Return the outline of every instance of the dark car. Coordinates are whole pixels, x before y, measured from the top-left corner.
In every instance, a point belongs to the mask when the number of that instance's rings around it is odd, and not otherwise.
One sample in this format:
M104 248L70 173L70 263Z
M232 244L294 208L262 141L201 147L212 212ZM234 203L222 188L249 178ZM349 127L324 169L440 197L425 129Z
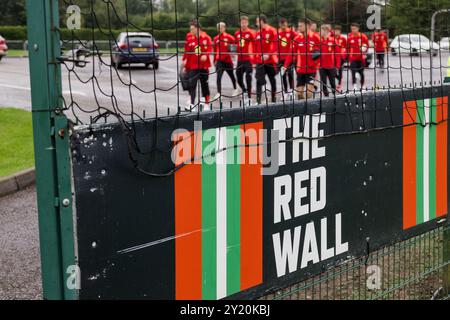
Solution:
M113 45L112 52L112 62L118 70L125 64L143 64L147 67L151 64L156 71L159 67L159 46L154 38L150 33L138 32L125 32L120 34L117 40L117 43Z
M1 36L0 37L0 61L1 61L3 57L7 55L8 47L5 39Z

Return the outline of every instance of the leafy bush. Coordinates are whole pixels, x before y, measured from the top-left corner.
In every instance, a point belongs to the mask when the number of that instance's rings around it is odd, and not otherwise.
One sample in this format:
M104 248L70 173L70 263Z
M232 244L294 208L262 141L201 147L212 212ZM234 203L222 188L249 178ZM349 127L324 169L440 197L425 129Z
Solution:
M116 39L120 32L125 32L125 29L104 30L96 29L94 31L91 29L82 29L74 31L66 29L61 29L61 38L64 40L69 40L73 38L83 40L105 40ZM179 28L178 31L174 29L157 29L153 30L153 34L158 41L179 40L184 40L188 30L187 26L186 28ZM8 40L27 40L27 30L25 26L0 26L0 35L1 35ZM216 33L216 28L205 28L205 30L212 38ZM147 28L146 31L151 31L151 28ZM137 31L131 29L128 31Z

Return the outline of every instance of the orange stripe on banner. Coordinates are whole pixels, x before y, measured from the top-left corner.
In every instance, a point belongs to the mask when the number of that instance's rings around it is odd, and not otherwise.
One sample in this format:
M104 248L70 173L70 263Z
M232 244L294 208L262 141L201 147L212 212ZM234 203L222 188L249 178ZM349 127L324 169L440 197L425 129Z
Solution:
M245 290L263 283L263 200L262 196L263 190L263 181L261 172L262 168L262 135L263 123L256 123L241 126L242 130L246 130L245 139L242 137L241 144L254 145L245 148L241 148L244 154L241 169L241 269L241 290ZM257 147L258 143L261 147Z
M446 215L448 211L447 204L447 154L447 135L448 125L446 120L448 119L448 97L436 99L437 109L437 116L436 120L438 124L437 126L436 143L436 198L436 217L441 217Z
M404 103L403 112L403 125L404 123L403 132L403 228L404 230L412 227L416 225L416 126L415 126L417 110L415 101L409 101Z
M177 300L200 300L202 297L202 266L201 261L202 257L201 253L202 245L201 231L202 225L201 186L201 164L187 164L176 172L175 177L175 232L176 236L175 245L175 296ZM194 140L194 135L190 133L188 134L180 134L178 137L180 142L175 146L177 166L190 160L194 155L194 142L197 141L195 151L196 154L201 153L201 133Z

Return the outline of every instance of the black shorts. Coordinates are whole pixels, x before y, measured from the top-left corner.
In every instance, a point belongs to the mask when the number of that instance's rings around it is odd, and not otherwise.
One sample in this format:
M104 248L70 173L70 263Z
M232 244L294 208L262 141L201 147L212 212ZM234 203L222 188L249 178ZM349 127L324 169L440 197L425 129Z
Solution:
M350 69L353 71L358 72L363 72L365 68L364 69L363 61L359 60L353 60L355 61L351 61L350 65Z
M316 73L305 74L301 73L297 73L297 86L304 86L308 84L314 84L314 80L316 75Z
M384 60L385 56L385 53L383 52L378 52L380 53L376 53L377 59L380 60Z

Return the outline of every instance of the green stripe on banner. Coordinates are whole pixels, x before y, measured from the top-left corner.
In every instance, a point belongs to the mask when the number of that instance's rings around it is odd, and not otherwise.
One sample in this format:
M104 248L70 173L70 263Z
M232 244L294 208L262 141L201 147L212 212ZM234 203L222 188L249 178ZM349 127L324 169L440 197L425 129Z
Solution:
M240 126L227 127L227 144L228 148L227 155L227 184L226 188L227 192L227 295L231 295L240 291L240 207L241 201L240 196L241 192L240 187L240 150L235 146L239 146L241 138L240 135Z
M432 220L436 218L436 125L437 119L436 112L437 112L436 108L437 102L435 98L430 101L430 120L429 149L429 220Z
M202 142L203 157L202 170L202 190L198 192L202 192L202 296L204 300L216 300L216 295L217 279L216 272L217 268L216 259L216 240L217 242L216 231L217 224L216 217L216 162L214 153L216 148L216 129L203 131Z
M424 161L424 126L425 122L424 101L419 99L417 102L417 119L416 142L417 145L416 152L416 206L417 220L416 224L420 224L424 222L424 201L423 197L424 193L423 191L424 177L423 171Z

